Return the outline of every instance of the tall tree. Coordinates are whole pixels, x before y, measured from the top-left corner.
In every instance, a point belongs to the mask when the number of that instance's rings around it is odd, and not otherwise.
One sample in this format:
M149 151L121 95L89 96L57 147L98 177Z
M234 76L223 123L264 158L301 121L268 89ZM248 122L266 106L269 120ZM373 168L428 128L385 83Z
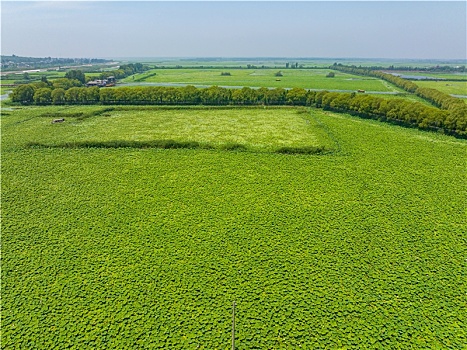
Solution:
M33 102L34 100L34 93L35 91L33 87L29 84L25 85L21 85L14 90L11 95L11 100L14 102L18 102L22 104L29 104Z
M85 84L86 80L84 73L80 70L70 70L65 74L65 78L70 79L76 79L82 83L83 84Z

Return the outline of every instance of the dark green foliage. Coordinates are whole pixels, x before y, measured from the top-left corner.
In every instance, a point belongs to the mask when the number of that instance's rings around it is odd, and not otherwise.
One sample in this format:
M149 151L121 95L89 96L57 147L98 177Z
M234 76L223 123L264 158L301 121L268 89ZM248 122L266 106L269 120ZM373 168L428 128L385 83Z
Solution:
M75 79L60 78L53 80L52 86L54 90L60 88L64 90L67 90L73 87L78 87L82 86L82 84L79 80Z
M66 79L75 80L75 79L79 81L80 83L85 84L86 82L85 74L80 70L71 70L67 72L66 71L65 77Z
M26 148L68 148L72 149L87 148L126 148L145 149L149 148L172 149L210 149L214 146L200 144L199 142L188 141L184 142L182 141L166 140L136 141L116 140L114 141L94 141L72 142L67 142L51 146L37 142L30 142L26 144Z
M34 99L34 103L37 105L48 105L52 103L52 94L51 96L52 90L49 88L40 88L35 91L33 99Z
M28 84L29 85L22 85L18 87L12 92L11 97L12 102L17 102L26 105L33 103L34 99L34 88L32 85Z
M129 63L131 64L127 64L119 66L119 69L113 71L109 71L101 73L100 78L102 79L106 79L111 76L113 76L117 79L121 79L137 73L143 73L143 72L148 70L150 68L149 67L140 63ZM151 76L155 75L155 73L150 75ZM148 79L149 76L144 77Z
M237 143L231 143L223 144L219 146L191 141L185 141L185 142L170 140L134 141L116 140L114 141L107 141L103 142L99 141L69 142L65 142L60 144L50 145L37 142L29 142L25 144L26 148L66 148L70 149L91 148L123 148L146 149L150 148L169 149L218 149L226 151L248 151L248 148L244 145ZM319 154L329 152L322 146L319 147L309 146L307 147L282 147L276 150L275 153L284 154Z
M307 147L284 147L280 148L276 151L277 153L288 154L318 154L326 152L325 148L320 146L321 147L316 147L311 146Z
M247 149L247 147L241 144L237 143L229 143L227 144L221 145L221 147L219 147L223 150L232 151L246 151Z
M78 120L82 120L88 118L96 116L104 115L104 116L109 112L113 111L116 108L112 107L108 107L104 108L101 108L97 110L91 111L86 113L84 112L63 112L45 113L40 115L40 117L55 118L59 119L62 118L77 118Z
M149 78L153 77L157 75L154 71L153 73L146 74L142 76L132 80L136 81L134 82L139 82L144 81Z

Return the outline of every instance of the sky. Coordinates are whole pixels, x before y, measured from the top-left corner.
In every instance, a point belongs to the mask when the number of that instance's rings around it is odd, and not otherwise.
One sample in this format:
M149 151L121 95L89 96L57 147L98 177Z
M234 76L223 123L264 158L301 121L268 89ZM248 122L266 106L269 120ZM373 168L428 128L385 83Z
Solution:
M76 2L66 1L5 1L1 0L1 54L6 55L41 57L78 57L101 58L140 57L295 57L443 59L466 59L466 1L460 1L210 1L80 1Z

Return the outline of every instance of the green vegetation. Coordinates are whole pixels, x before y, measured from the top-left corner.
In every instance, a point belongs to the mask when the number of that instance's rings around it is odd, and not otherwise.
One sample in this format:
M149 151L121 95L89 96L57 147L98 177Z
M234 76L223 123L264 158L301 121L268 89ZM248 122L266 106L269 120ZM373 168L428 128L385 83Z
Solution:
M398 123L403 125L438 131L462 137L466 137L467 125L467 107L463 102L433 89L416 88L417 95L448 111L403 99L384 99L373 96L351 93L342 93L322 91L318 92L297 88L287 90L279 88L273 89L262 88L256 89L245 87L241 89L230 89L214 86L208 88L198 89L192 86L174 88L170 87L149 87L106 89L79 87L73 87L68 89L39 87L33 83L21 86L14 90L11 97L12 101L27 105L33 102L37 105L63 104L76 105L96 104L109 105L117 104L124 105L138 104L143 105L210 105L214 106L241 105L261 105L265 106L278 105L311 106L341 112L347 112L363 117Z
M435 72L427 71L429 72L417 71L406 71L408 72L401 71L397 71L398 74L414 76L430 77L434 80L439 79L443 79L451 81L454 81L467 80L467 72L457 72L459 73L452 72L448 73L440 72Z
M120 65L118 69L116 70L106 71L101 73L99 77L101 78L99 79L105 79L111 76L113 76L118 79L122 79L129 76L140 73L146 72L150 68L146 65L141 64L143 63L130 63L128 64ZM152 74L148 76L152 76L156 74Z
M335 79L327 79L326 76L332 70L326 69L285 69L281 70L282 76L280 81L276 80L277 69L237 69L230 71L233 76L220 76L224 69L221 68L217 69L155 69L150 71L158 74L140 82L155 83L179 83L195 85L207 85L251 87L278 87L287 88L298 87L302 88L331 90L335 89L342 90L350 90L354 91L360 89L368 91L393 91L379 79L368 77L363 78L360 76L338 72L335 72ZM133 83L132 77L121 80L124 82Z
M413 82L400 77L367 68L363 68L352 66L346 66L339 64L335 64L333 68L344 72L362 75L363 76L371 76L381 78L405 90L410 93L414 93L418 96L428 101L435 106L445 110L448 110L450 115L449 119L458 121L462 120L463 125L467 119L467 107L464 101L460 99L433 88L421 87Z
M31 69L46 68L50 67L67 65L104 64L112 61L107 60L91 58L93 59L85 58L59 58L45 57L41 58L37 57L26 57L14 55L0 55L0 61L2 65L2 70L10 70Z
M216 128L227 125L230 112L242 123L249 123L248 114L260 118L261 110L209 111L169 110L149 109L136 112L132 126L130 110L106 110L102 107L24 107L2 112L2 346L6 348L140 348L147 347L212 349L230 347L231 303L237 303L237 349L338 348L462 348L467 342L466 278L465 167L466 141L454 138L318 110L297 114L289 110L267 110L275 124L280 112L303 131L303 119L313 125L312 137L320 127L334 140L340 151L319 156L195 149L77 148L32 148L24 146L33 139L53 143L72 138L132 138L141 127L145 141L153 137L148 131L164 132L155 121L165 119L174 132L177 120L196 119L199 113ZM47 113L86 115L85 119L51 125ZM126 131L111 120L119 118L132 131ZM103 131L108 120L108 135ZM241 125L231 131L242 131Z
M84 73L80 70L71 70L67 72L66 71L65 77L66 79L73 80L75 79L79 81L81 84L85 84L86 82L86 78Z
M236 86L268 86L276 89L139 87L105 89L80 87L85 77L76 71L49 79L34 75L20 76L26 84L14 90L12 101L36 106L2 109L2 345L6 348L86 347L91 348L227 348L230 341L230 310L233 300L237 305L237 349L266 348L461 348L467 343L465 291L466 285L465 160L467 142L437 133L430 133L329 112L335 111L464 136L467 124L464 101L450 97L448 89L432 89L446 82L413 82L366 69L338 66L344 72L325 69L300 69L299 61L268 69L247 63L248 69L210 69L157 69L146 71L147 66L130 64L119 67L126 81ZM307 91L300 87L319 89L390 91L405 89L403 99L389 95L378 97L365 94ZM160 106L129 106L134 103ZM275 78L279 68L283 78Z
M17 147L23 147L27 145L36 145L59 147L112 147L116 145L124 147L149 147L174 148L178 144L182 149L185 141L185 148L211 148L220 149L233 148L259 152L271 152L310 153L311 149L331 150L335 147L334 143L316 121L310 120L305 109L263 108L166 108L154 110L150 107L71 107L59 109L55 107L42 107L28 108L26 120L4 131L3 137L6 144ZM64 123L52 124L53 120L65 118ZM17 134L19 130L25 135L18 139Z
M467 82L453 81L418 81L417 84L418 86L426 88L430 88L438 90L444 93L449 94L462 95L467 96Z

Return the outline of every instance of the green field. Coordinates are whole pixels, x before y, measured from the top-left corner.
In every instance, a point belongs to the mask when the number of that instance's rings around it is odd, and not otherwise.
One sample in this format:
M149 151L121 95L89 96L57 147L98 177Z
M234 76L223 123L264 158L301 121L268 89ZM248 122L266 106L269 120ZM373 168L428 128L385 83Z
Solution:
M239 86L258 87L262 86L267 87L277 87L288 88L297 87L313 89L346 90L350 90L354 91L360 89L371 91L396 91L396 88L378 79L369 77L364 77L333 71L335 75L334 79L325 77L332 70L326 69L211 69L155 69L138 75L126 78L122 81L131 83L135 80L139 80L142 82L165 83L180 83L198 85ZM275 75L279 70L283 73L283 77L276 77ZM221 72L230 72L231 76L221 76ZM151 75L149 78L145 79L147 75Z
M12 91L12 88L10 87L0 87L0 94L2 95L8 93Z
M172 108L134 107L81 107L27 107L27 118L4 131L2 136L5 144L22 148L26 143L36 143L48 146L58 146L71 143L82 144L104 144L115 141L121 141L145 143L157 140L173 140L177 142L199 142L200 147L221 148L236 145L251 151L264 152L273 152L284 147L324 147L330 150L334 149L334 143L315 120L310 119L305 109L289 108L217 108L207 109L202 107ZM64 123L52 124L51 121L60 118L66 118ZM18 138L19 130L25 136ZM10 126L8 122L4 121L4 126ZM12 114L23 114L19 111Z
M287 62L291 64L296 63L302 65L306 68L315 67L327 68L335 63L339 63L347 65L364 66L379 66L386 67L390 66L399 67L433 67L441 65L455 67L465 65L465 60L451 60L450 62L433 60L382 59L342 58L272 58L268 57L250 58L205 58L201 59L197 58L163 58L133 57L128 62L142 62L146 64L162 67L217 67L221 68L226 67L241 67L246 68L247 64L255 65L259 67L263 66L274 68L285 68Z
M437 78L450 80L448 79L467 79L467 72L452 73L434 72L426 71L428 72L410 71L397 71L397 73L402 75L419 76Z
M416 84L421 87L432 88L448 94L462 95L467 96L467 82L459 82L451 81L447 82L439 81L417 81Z
M53 125L46 113L71 113L72 109L28 108L2 111L2 347L27 349L72 348L118 349L141 348L230 349L231 303L236 301L236 349L359 348L463 348L467 343L466 314L467 266L465 157L467 142L450 137L317 110L306 115L290 109L256 110L193 110L193 116L186 110L149 109L140 111L116 110L92 116L90 106L86 118ZM281 132L280 115L298 128L297 134L313 143L325 133L336 144L335 152L322 155L289 155L252 151L235 152L216 149L54 148L28 148L26 143L40 140L54 145L62 140L149 138L160 137L166 129L171 134L182 124L212 122L188 133L189 138L210 139L234 117L238 124L218 135L220 143L225 135L249 135L248 143L266 143L267 137L245 127L254 120L260 120L275 146L275 132Z
M418 102L423 104L427 106L433 106L431 103L414 94L405 92L396 95L390 94L378 94L377 97L385 99L403 99L408 100L414 102Z

